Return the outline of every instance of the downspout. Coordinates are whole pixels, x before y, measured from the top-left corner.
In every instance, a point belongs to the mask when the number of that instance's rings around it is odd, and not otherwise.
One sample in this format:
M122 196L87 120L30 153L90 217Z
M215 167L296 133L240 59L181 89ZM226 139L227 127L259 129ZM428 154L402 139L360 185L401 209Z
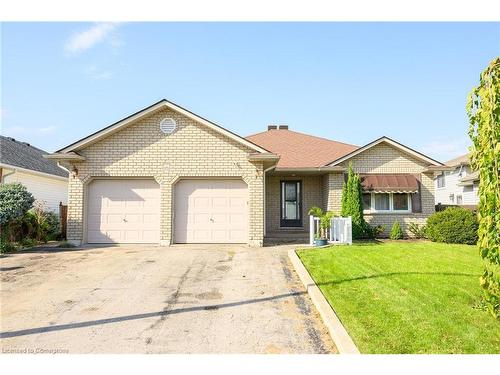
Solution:
M68 176L71 176L71 171L67 169L67 168L60 164L62 163L58 162L57 161L57 166L68 172Z

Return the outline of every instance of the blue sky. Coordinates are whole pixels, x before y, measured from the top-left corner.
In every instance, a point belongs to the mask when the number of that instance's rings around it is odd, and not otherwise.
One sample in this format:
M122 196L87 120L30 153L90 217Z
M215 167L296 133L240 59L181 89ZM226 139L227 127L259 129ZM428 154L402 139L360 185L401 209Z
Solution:
M92 23L3 23L1 33L1 112L2 134L24 140L48 151L54 151L163 98L170 100L243 136L262 131L271 123L288 124L291 129L362 146L379 136L386 135L443 161L465 152L468 144L465 104L467 94L478 81L480 72L495 57L500 55L500 24L486 23L132 23L114 24Z

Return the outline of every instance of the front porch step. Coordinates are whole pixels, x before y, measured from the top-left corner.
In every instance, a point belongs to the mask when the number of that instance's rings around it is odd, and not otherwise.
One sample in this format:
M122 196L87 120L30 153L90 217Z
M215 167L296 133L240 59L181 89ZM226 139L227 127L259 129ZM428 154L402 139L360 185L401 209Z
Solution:
M268 231L264 239L264 243L267 244L292 243L302 243L304 244L309 242L309 232L302 230L284 230L282 231Z

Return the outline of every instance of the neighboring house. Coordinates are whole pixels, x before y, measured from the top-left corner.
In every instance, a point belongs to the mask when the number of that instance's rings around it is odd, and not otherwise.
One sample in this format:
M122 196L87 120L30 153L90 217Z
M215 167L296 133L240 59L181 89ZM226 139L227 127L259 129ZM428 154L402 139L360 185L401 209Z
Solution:
M59 166L53 161L44 158L48 153L30 145L30 144L16 140L10 137L0 136L0 183L7 183L19 182L25 186L39 202L43 203L46 208L56 213L59 213L59 204L67 205L68 179L68 172Z
M262 246L264 239L289 238L305 239L308 234L307 210L314 205L339 212L344 175L349 162L362 175L365 188L366 217L371 224L387 224L388 228L398 219L405 229L408 222L423 222L434 210L434 173L443 169L442 164L385 136L361 147L294 132L284 127L270 127L268 131L243 138L167 100L163 100L70 145L47 157L62 163L72 172L69 180L68 239L74 243L158 243L165 246L174 243L247 243L253 246Z
M469 158L469 153L450 160L444 164L450 168L446 171L443 171L436 176L435 181L435 187L436 191L435 198L436 205L454 205L476 207L479 201L478 193L479 181L479 173L471 169Z

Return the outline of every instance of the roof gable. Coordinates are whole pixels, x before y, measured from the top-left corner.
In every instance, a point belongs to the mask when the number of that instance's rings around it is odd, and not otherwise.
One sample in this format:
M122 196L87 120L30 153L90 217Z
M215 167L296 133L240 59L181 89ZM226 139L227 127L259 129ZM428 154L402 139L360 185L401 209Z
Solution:
M8 137L0 136L0 163L7 166L15 167L60 177L68 177L68 173L53 161L45 159L43 156L48 154L48 153L29 144Z
M424 161L430 165L438 166L442 166L443 164L425 155L402 144L388 137L384 136L377 139L349 153L330 162L325 165L330 166L335 166L345 161L350 159L355 156L380 144L385 143L409 155L418 160Z
M267 131L248 136L245 138L280 156L277 168L305 168L320 167L335 159L340 157L358 148L358 146L348 144L285 129L272 129Z
M470 158L468 152L467 154L459 156L444 163L445 165L453 167L461 165L470 165Z
M134 123L138 120L143 118L163 108L168 108L180 113L185 116L226 136L244 145L257 152L266 153L269 151L236 134L210 121L191 112L184 108L164 99L106 127L96 132L57 151L57 153L66 153L79 150L108 136Z

